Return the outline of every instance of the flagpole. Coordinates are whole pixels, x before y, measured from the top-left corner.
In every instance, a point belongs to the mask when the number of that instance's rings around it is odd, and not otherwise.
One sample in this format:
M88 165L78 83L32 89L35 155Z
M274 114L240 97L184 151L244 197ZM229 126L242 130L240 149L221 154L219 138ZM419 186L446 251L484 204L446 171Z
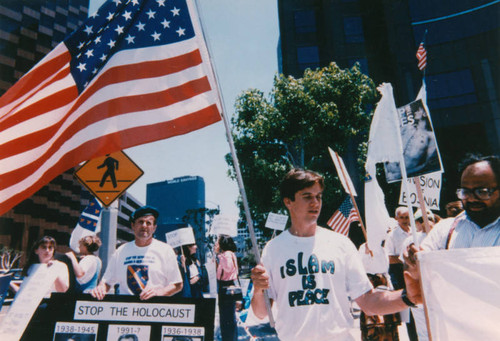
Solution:
M411 193L409 189L408 181L405 162L404 160L404 156L402 139L400 125L400 120L398 116L396 116L396 126L398 139L398 146L400 153L399 152L400 162L400 169L402 177L403 182L407 193ZM412 234L413 241L418 250L420 247L416 232L415 221L412 207L411 206L410 200L408 200L407 205L409 213L411 234ZM396 115L398 115L398 113L396 110Z
M429 222L427 214L427 208L424 201L423 192L420 183L420 178L418 177L413 177L413 179L416 189L417 196L419 203L420 209L422 213L422 216L424 225L425 233L428 234L430 230Z
M222 92L218 80L215 64L211 57L209 45L205 37L204 31L200 16L197 15L200 24L200 28L203 33L203 38L205 41L209 58L213 71L213 77L215 78L218 91L218 96L222 107L221 114L224 125L226 131L226 135L230 149L239 189L242 199L247 225L251 240L253 253L257 264L261 263L260 251L259 251L254 229L253 222L242 177L239 163L235 148L231 130L228 119L226 115L225 105L223 99ZM264 295L266 308L268 315L270 326L274 328L275 327L275 323L271 307L271 302L267 290L264 290ZM197 13L197 0L194 0L194 5Z
M361 228L364 235L366 241L368 241L366 230L362 220L360 212L351 190L349 183L350 182L346 180L346 186L348 190L348 193L350 197L356 211L358 215ZM340 167L342 174L343 178L347 180L347 177L344 171L343 167ZM334 152L338 162L338 164L342 164L339 156L337 152ZM366 242L366 247L372 257L373 257L373 253L372 252L369 248L367 243Z

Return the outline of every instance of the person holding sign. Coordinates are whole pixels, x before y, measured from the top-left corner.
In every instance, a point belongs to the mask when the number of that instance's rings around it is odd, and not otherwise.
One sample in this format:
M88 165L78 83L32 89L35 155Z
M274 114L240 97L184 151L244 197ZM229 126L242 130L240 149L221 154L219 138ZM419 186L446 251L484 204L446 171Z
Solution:
M182 245L182 254L178 256L178 260L180 271L184 278L183 288L181 297L203 298L203 282L201 265L196 255L197 249L197 244L190 244L188 245Z
M112 286L119 283L119 294L126 295L138 295L142 301L155 296L171 296L183 289L182 278L177 265L176 255L171 246L153 238L157 226L156 222L159 215L158 210L150 206L144 206L137 209L130 217L131 225L136 240L121 245L112 256L102 279L98 286L91 291L91 295L101 301Z
M323 177L314 172L300 169L292 169L285 177L280 186L281 196L291 218L291 227L269 242L265 247L262 254L262 263L253 268L251 276L254 284L254 293L251 305L256 316L261 319L267 316L264 290L268 289L270 298L277 307L275 319L279 340L354 340L349 330L353 325L350 300L354 300L367 315L381 315L398 312L408 307L412 300L402 291L375 291L367 277L355 246L346 236L318 226L317 222L322 206L322 195L325 187Z
M475 155L471 155L464 160L460 166L461 174L461 184L457 191L457 196L462 202L465 211L457 216L451 224L437 224L420 245L422 250L435 250L459 248L488 247L500 246L500 158L496 156L483 157ZM419 289L415 255L419 250L412 244L405 255L405 262L409 272L404 274L406 280L411 279L416 289ZM420 303L422 298L418 294Z
M56 273L55 279L49 290L44 297L48 298L52 292L60 292L62 293L67 291L69 287L69 274L67 266L63 263L54 259L54 254L56 246L56 242L55 239L49 236L44 236L33 245L27 262L24 267L22 272L23 276L28 277L35 272L38 268L45 267ZM12 283L11 286L16 291L24 289L22 284L20 288ZM22 282L27 284L27 280Z

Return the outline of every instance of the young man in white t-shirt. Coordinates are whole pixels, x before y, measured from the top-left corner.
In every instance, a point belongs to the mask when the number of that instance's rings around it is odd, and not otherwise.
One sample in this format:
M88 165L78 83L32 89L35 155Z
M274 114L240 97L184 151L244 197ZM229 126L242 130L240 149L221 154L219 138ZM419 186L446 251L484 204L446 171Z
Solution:
M135 211L130 218L131 226L135 236L135 240L124 244L117 249L109 262L103 277L98 286L91 291L92 296L102 300L111 287L118 283L119 287L119 294L130 295L138 295L142 301L155 296L171 296L181 290L183 285L182 278L177 263L177 258L171 246L153 238L157 226L156 223L159 213L156 209L150 206L143 206Z
M283 201L290 214L291 227L269 242L263 250L262 263L252 269L252 278L255 290L252 300L252 307L256 317L263 318L267 316L264 294L264 289L269 289L269 295L276 307L276 329L281 340L351 340L352 336L349 332L353 321L350 312L350 301L354 300L368 315L393 313L407 308L411 302L401 291L391 292L378 292L374 291L367 277L354 245L349 239L342 235L318 226L317 221L321 210L324 181L320 175L313 172L294 168L285 177L280 188Z

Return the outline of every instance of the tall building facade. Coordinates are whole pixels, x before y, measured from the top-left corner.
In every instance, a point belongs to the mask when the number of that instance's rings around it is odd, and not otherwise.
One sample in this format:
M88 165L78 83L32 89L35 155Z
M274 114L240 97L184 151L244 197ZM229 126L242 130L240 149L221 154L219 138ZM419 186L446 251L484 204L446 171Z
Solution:
M70 33L80 25L88 16L88 8L89 0L1 0L0 5L0 96L18 80ZM73 170L70 170L56 178L49 184L5 214L0 217L0 244L19 250L28 251L31 244L44 235L50 235L56 238L58 244L67 245L71 231L78 220L81 211L88 203L88 199L82 196L82 187L73 176Z
M159 210L160 214L158 220L158 232L163 234L188 225L192 227L194 232L196 242L198 246L200 260L205 260L205 183L203 178L199 176L184 176L161 182L151 183L147 185L146 196L147 205L153 206Z
M498 99L500 92L500 62L498 45L500 41L500 2L491 0L463 1L399 0L277 0L280 26L280 44L278 56L280 63L280 72L300 78L305 69L325 66L333 61L343 68L350 67L358 61L362 71L368 75L378 84L389 81L393 86L396 105L401 106L414 100L422 84L423 73L417 68L416 50L424 38L427 51L427 66L425 73L428 103L447 179L442 196L442 202L454 199L454 192L457 182L457 162L468 152L477 152L485 154L500 154L500 109Z

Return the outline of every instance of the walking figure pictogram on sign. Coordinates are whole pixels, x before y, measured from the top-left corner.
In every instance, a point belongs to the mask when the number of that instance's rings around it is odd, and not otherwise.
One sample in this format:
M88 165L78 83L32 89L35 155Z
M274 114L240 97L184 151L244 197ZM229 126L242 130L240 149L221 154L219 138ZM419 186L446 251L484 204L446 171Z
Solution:
M105 167L107 168L102 177L99 187L103 187L105 183L107 178L110 177L114 188L118 187L117 186L116 176L115 173L115 169L118 170L119 168L119 161L109 156L111 154L106 154L106 158L102 164L97 167L97 169L99 169Z
M120 151L110 154L88 161L75 172L75 175L78 179L103 205L107 207L115 200L141 176L143 175L143 171L124 153Z

